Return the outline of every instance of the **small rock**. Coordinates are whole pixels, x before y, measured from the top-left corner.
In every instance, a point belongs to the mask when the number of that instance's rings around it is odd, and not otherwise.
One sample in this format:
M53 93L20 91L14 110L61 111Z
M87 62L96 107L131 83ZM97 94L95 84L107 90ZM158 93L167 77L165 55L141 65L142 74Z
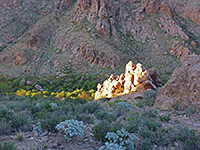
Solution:
M53 148L57 148L57 143L53 143L52 146Z
M41 136L44 136L48 134L48 131L46 131L42 133Z
M144 98L143 95L139 94L135 94L134 97L134 99L138 99L136 98L140 99Z
M179 144L176 142L174 142L174 145L177 147L179 147Z
M35 139L32 137L30 137L29 140L31 140L31 141Z
M63 149L65 148L64 145L61 145L60 148Z
M37 84L35 86L36 89L42 92L44 91L42 87L43 86L41 86Z
M47 142L48 140L48 136L45 136L40 139L44 142Z
M60 50L58 50L57 49L56 54L60 54Z
M20 86L21 85L27 81L23 78L20 82Z
M31 81L27 81L26 84L28 85L32 85L32 82Z
M192 40L191 45L192 47L196 48L197 47L197 43L193 41Z

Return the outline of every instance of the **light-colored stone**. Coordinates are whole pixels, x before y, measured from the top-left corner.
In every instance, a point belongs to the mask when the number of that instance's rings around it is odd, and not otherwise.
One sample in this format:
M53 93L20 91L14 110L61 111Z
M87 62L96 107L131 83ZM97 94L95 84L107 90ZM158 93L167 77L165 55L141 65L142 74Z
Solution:
M122 74L116 78L112 75L106 80L103 83L103 85L99 84L97 86L97 90L95 94L95 100L99 99L104 97L109 98L126 94L137 91L142 91L148 89L157 89L157 87L159 84L157 77L157 73L151 71L148 73L145 69L143 72L142 65L140 64L134 65L131 60L126 66L125 70L125 74Z

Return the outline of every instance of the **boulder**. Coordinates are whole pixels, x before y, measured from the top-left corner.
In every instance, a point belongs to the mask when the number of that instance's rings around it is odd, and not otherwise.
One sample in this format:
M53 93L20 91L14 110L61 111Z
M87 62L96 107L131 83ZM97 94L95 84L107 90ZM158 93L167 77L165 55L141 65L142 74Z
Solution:
M101 19L99 20L98 21L96 27L96 29L98 33L103 35L107 37L110 37L110 25L108 20L106 19Z
M18 66L24 65L27 61L25 50L22 50L18 51L15 57L16 61L16 63L15 61L16 65L20 65Z
M43 86L41 86L37 84L36 83L35 88L41 92L43 92L44 91L42 87Z
M133 61L129 61L129 62L126 66L125 70L125 74L122 74L116 78L112 75L106 80L103 83L103 85L99 84L98 83L97 90L95 93L95 100L99 99L104 97L109 98L117 96L119 96L127 94L134 92L143 92L144 90L151 89L157 89L157 88L159 85L160 81L157 77L157 73L154 68L153 70L152 68L150 72L142 69L142 65L138 63L139 64L135 65L131 62Z
M192 40L191 45L193 48L197 48L197 43L193 41Z
M143 0L142 5L145 9L145 12L149 14L154 14L158 13L159 9L160 9L160 5L159 0Z
M199 111L200 109L200 56L198 55L191 55L189 56L183 57L181 60L181 67L176 69L175 70L172 75L172 76L164 86L158 90L158 92L154 106L163 109L170 109L175 105L179 104L184 108L188 108L186 107L191 106L196 107Z
M195 55L195 53L193 53L186 47L185 47L178 43L177 45L177 43L173 45L170 49L171 49L170 54L173 55L174 55L178 58L179 58L190 55Z

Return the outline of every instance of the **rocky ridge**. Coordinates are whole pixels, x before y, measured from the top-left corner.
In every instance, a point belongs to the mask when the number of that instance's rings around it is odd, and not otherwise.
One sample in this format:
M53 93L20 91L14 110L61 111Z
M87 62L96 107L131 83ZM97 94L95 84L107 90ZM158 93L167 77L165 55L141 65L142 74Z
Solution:
M1 6L7 6L3 9L4 15L0 19L4 20L2 26L1 30L4 36L1 36L0 42L1 50L0 60L2 73L5 72L9 74L28 74L34 72L37 74L44 74L55 73L55 70L59 70L63 66L70 63L75 69L79 68L80 71L89 70L96 66L100 68L105 67L115 68L125 65L129 59L142 63L146 67L156 67L163 75L166 71L162 64L167 64L166 68L171 68L175 69L177 66L177 60L173 60L174 63L168 63L166 59L172 59L168 50L174 43L185 40L194 47L190 50L192 54L194 51L198 53L199 46L198 35L198 28L192 22L188 21L192 28L187 30L176 21L174 12L178 12L178 7L183 5L170 1L152 0L136 0L132 1L128 0L113 1L109 0L84 0L72 1L60 0L52 1L48 4L45 2L30 1L19 3L15 1L3 1ZM10 8L16 9L19 16L25 12L21 10L22 5L24 6L31 7L30 4L39 5L36 9L25 9L26 11L30 10L27 14L33 15L36 21L31 21L28 15L23 16L22 19L27 21L28 27L19 33L11 32L16 35L7 40L10 33L5 23L10 21L15 18L14 14L10 13ZM153 14L158 13L158 16L150 16L145 13ZM156 58L163 62L158 64ZM9 13L13 15L10 17L6 17ZM11 22L10 25L17 25ZM180 12L178 16L183 15ZM154 61L151 63L148 61ZM165 38L161 41L159 40ZM162 55L165 51L166 53Z

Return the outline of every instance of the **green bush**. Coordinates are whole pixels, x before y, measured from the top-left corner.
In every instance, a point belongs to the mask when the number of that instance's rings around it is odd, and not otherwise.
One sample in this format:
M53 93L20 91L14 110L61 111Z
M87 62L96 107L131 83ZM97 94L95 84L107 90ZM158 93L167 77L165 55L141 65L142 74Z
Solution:
M82 112L85 113L93 113L100 109L100 105L96 102L88 103L90 102L83 104L82 105L80 109L81 110L77 110Z
M177 139L183 142L184 148L186 150L193 150L200 149L200 146L198 142L198 137L195 133L194 131L188 129L188 127L180 127L177 135Z
M138 108L142 108L146 106L152 106L153 104L153 102L151 100L147 99L137 99L137 101L136 105Z
M168 122L171 120L171 117L169 113L168 115L160 116L159 117L161 121Z
M117 119L117 118L118 117L113 114L105 111L99 110L94 113L96 118L100 120L102 120L113 121Z
M151 150L152 148L152 144L150 139L146 138L147 139L142 140L140 144L139 142L139 150Z
M14 144L9 142L7 143L7 142L2 145L0 143L0 150L16 150L17 149L14 145Z
M11 127L10 123L8 123L5 119L1 119L0 122L0 135L9 134L10 133L12 128Z
M4 106L0 106L0 119L4 119L3 118L7 121L9 121L13 118L13 114L14 114L10 109Z
M102 121L101 121L96 125L94 126L93 131L93 132L95 139L101 142L105 142L106 141L105 137L108 131L109 132L116 132L116 131L121 129L122 127L122 126L119 122L115 122L111 123L104 120Z
M158 110L156 109L151 109L149 110L145 110L140 114L143 116L149 118L156 118L158 115Z
M42 129L50 131L55 131L55 128L58 123L65 120L66 118L66 116L65 115L58 112L49 112L40 117L40 120Z
M76 117L76 120L81 121L83 121L85 125L86 124L93 124L94 122L93 117L89 115L85 114L79 114L81 115L76 115L75 119Z
M15 114L11 120L11 127L18 130L25 131L30 130L31 129L31 125L28 119L28 116L26 114L22 113L23 114Z

